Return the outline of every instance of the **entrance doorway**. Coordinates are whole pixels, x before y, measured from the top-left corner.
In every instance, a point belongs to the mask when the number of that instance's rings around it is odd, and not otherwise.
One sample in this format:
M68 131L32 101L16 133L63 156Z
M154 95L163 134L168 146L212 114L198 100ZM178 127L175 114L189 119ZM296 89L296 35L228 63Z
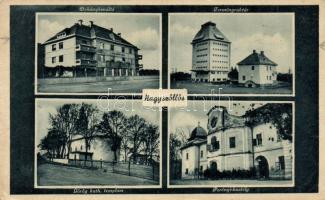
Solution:
M255 159L256 165L256 174L258 178L263 178L268 179L269 177L269 167L267 159L263 156L259 156Z

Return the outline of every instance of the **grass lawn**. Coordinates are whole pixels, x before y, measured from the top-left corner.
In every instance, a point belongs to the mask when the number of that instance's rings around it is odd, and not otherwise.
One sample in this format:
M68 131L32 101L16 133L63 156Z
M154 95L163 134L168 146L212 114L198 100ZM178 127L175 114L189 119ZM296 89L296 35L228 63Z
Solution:
M202 185L221 186L230 186L235 185L240 186L238 185L249 186L290 186L293 182L289 180L197 180L189 179L185 179L183 180L171 180L170 183L172 185Z
M146 79L130 81L118 81L118 83L114 81L103 81L83 83L55 84L38 85L38 92L47 93L107 93L109 87L111 93L142 93L142 89L159 89L159 78L156 79Z
M124 175L108 172L104 172L103 169L94 170L88 169L84 169L73 167L59 165L49 164L40 164L37 169L37 178L38 186L74 186L97 185L107 185L111 186L118 185L128 186L145 185L158 185L158 182L146 179Z
M292 87L289 85L284 85L274 88L264 88L260 87L252 88L248 88L240 86L227 84L223 84L201 83L194 83L190 81L175 81L171 82L171 88L174 89L186 89L188 90L188 94L211 94L211 90L214 90L213 94L217 96L219 92L219 88L223 88L222 89L219 94L292 94Z

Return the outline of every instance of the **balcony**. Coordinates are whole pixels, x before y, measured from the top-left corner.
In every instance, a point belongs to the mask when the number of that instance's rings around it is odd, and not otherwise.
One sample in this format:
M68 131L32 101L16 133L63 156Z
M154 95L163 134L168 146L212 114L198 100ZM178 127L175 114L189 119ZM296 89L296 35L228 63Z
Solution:
M97 65L97 61L92 59L80 58L82 59L76 59L76 66L85 66L96 67Z
M106 61L106 67L111 68L130 68L131 66L131 64L130 63L126 63L117 61L118 62L110 61Z
M90 46L89 45L77 44L76 47L76 51L80 51L94 53L96 52L96 47Z
M143 64L137 64L137 66L136 64L137 68L142 69L143 68Z
M136 56L137 60L142 60L142 55L138 55Z

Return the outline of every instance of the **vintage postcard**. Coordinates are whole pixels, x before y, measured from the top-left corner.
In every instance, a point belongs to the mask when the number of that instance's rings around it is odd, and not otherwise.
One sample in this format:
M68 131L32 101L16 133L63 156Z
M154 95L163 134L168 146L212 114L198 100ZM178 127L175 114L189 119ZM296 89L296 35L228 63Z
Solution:
M42 0L27 3L5 0L0 2L0 16L4 21L0 35L1 67L0 77L4 83L0 103L4 128L1 132L0 199L44 199L48 198L97 199L185 199L219 198L223 199L246 198L261 199L324 199L324 168L322 123L324 119L320 92L324 86L322 69L325 46L321 36L324 30L324 8L319 1L307 2L242 2L235 0L228 2L203 2L195 1L184 4L173 1L162 2L102 1L49 2Z

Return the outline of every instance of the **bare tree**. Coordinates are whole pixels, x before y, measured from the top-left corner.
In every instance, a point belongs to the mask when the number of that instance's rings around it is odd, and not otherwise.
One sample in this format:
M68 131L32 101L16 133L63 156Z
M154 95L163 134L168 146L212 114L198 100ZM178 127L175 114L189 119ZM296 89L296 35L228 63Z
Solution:
M142 118L137 115L135 115L128 118L128 122L126 127L128 132L129 132L128 136L131 146L131 150L133 158L133 162L136 162L136 156L139 152L139 148L143 139L146 128L146 121Z
M69 158L70 150L72 135L75 134L76 128L76 122L78 118L78 109L79 109L77 104L64 104L64 105L56 109L56 114L50 114L49 117L49 121L51 125L51 126L50 130L54 130L58 133L63 135L60 137L63 141L61 151L59 154L61 158L63 158L66 152L65 152L67 149L67 158Z
M98 118L97 113L98 115L98 109L94 106L90 104L88 104L82 103L82 104L79 111L79 116L76 122L76 126L77 128L78 134L82 135L85 141L85 144L86 156L85 160L87 160L87 155L89 148L90 150L91 143L94 137L94 135L98 126Z
M126 118L125 116L122 112L114 110L103 114L101 122L99 124L99 130L104 133L106 137L110 140L111 148L111 149L114 153L114 161L118 161L117 155L117 151L120 149L121 143L122 138L126 137L125 134L125 128Z

